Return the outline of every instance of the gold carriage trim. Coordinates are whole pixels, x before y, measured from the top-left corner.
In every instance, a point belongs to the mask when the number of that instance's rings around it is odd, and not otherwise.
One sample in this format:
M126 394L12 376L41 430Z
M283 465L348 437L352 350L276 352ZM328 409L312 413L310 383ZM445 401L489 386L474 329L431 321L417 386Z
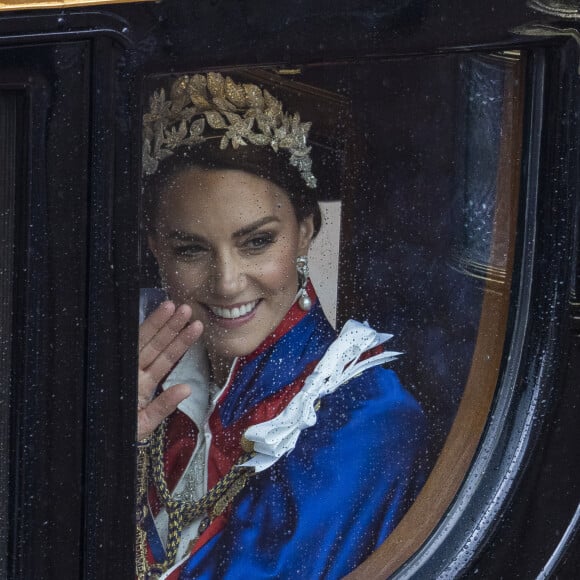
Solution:
M0 2L0 11L19 10L47 9L52 8L61 8L78 7L99 5L112 4L117 4L149 2L156 0L31 0L4 0Z

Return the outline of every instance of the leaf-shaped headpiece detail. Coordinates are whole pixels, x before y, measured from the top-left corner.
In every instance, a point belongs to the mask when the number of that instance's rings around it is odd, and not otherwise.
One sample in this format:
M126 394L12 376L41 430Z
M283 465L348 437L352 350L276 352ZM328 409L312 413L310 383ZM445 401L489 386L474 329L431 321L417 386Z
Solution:
M156 90L150 100L149 111L143 115L143 173L150 176L156 172L160 161L172 155L177 148L198 145L210 139L220 138L219 148L226 149L230 146L234 149L249 145L271 147L276 153L288 152L290 165L296 167L309 188L315 188L318 182L312 173L311 147L306 144L311 122L301 122L299 113L289 114L283 110L282 103L267 91L254 84L237 83L219 73L211 72L192 76L181 76L173 83L168 101L164 89ZM205 134L208 126L212 134Z

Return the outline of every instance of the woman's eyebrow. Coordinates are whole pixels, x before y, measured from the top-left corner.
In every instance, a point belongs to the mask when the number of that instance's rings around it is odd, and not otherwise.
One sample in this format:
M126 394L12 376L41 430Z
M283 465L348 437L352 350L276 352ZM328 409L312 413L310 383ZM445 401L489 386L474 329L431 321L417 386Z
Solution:
M207 240L202 236L196 234L183 232L179 230L173 230L167 234L167 238L173 240L179 241L194 242L202 242L207 243Z
M271 222L280 222L280 219L278 217L271 215L273 216L266 216L238 230L234 233L232 237L239 238L244 236Z
M266 216L243 227L233 233L231 237L236 238L244 237L263 226L272 222L280 222L279 218L275 216ZM173 230L167 234L167 238L171 240L190 242L195 242L208 243L207 239L200 235L192 233L185 232L178 230Z

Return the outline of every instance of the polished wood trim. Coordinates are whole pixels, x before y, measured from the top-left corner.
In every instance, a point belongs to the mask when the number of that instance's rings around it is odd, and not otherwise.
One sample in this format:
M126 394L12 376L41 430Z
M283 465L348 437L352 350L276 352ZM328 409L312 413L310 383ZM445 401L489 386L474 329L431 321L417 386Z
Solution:
M392 534L373 554L346 578L350 580L383 580L397 571L424 543L436 528L455 497L470 467L485 427L498 380L507 328L510 299L511 276L513 268L519 192L522 139L524 57L517 61L506 59L506 67L502 126L511 129L505 131L500 146L498 177L498 201L495 214L492 256L496 248L505 248L506 236L509 241L505 285L501 293L491 280L486 283L478 334L470 371L463 396L455 419L440 456L419 496Z

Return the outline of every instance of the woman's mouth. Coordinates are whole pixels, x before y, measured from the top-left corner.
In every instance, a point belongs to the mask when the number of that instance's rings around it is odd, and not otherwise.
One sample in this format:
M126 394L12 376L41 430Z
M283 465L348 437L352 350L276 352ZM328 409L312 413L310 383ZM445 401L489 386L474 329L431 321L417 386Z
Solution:
M221 306L213 306L206 303L206 307L213 316L211 317L219 324L228 327L246 322L253 317L257 307L261 300L254 300L251 302L247 302L240 304L235 304L228 308Z
M235 320L242 319L253 313L260 300L255 300L251 302L233 305L234 306L228 308L219 306L210 305L206 305L207 309L215 316L225 320Z

